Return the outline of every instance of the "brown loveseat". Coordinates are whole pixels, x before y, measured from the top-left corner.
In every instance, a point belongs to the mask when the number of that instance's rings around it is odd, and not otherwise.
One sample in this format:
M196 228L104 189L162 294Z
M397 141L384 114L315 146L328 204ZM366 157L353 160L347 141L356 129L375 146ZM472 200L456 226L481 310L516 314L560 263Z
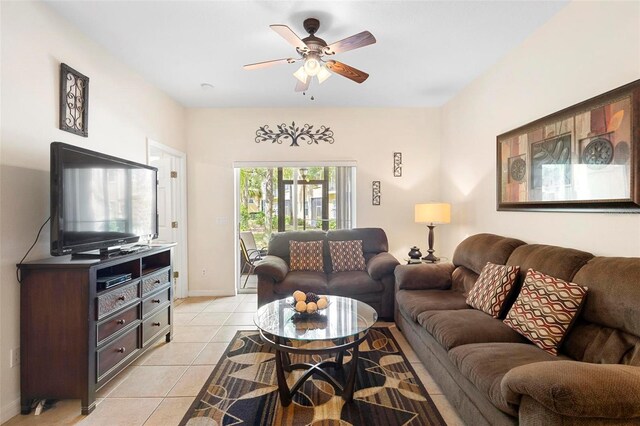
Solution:
M426 367L465 421L471 424L512 425L587 425L640 424L640 258L595 257L590 253L562 247L528 244L518 240L489 234L479 234L466 239L456 248L452 264L404 265L396 268L397 308L395 315L396 323ZM582 309L560 348L560 356L553 356L532 344L501 321L467 305L465 299L486 262L520 266L519 287L528 268L587 287L588 291ZM514 300L510 300L502 313L503 317Z
M258 306L289 296L296 290L312 291L318 294L329 294L350 297L367 303L377 311L380 318L392 319L394 310L394 269L399 263L388 251L388 242L385 232L379 228L357 228L346 230L314 231L292 231L273 234L268 246L268 254L256 267L255 272L258 277ZM349 271L333 273L328 241L345 241L348 240L362 240L366 271ZM323 241L323 260L324 272L300 271L290 271L289 241L319 241Z

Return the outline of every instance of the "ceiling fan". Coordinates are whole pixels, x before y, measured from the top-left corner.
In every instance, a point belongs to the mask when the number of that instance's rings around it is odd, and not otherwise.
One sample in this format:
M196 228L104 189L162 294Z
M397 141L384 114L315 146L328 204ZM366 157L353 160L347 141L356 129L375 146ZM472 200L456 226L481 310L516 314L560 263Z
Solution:
M293 63L303 60L303 65L293 74L298 80L294 91L301 92L307 90L313 77L316 76L320 84L331 76L331 72L338 74L358 83L362 83L368 78L369 74L333 59L325 60L325 57L370 45L376 43L375 37L368 31L364 31L336 42L329 45L322 39L315 36L320 24L319 19L309 18L303 21L304 28L310 35L301 40L287 25L275 24L269 26L294 47L300 56L296 58L286 58L250 64L244 65L244 69L250 70L263 68L278 64Z

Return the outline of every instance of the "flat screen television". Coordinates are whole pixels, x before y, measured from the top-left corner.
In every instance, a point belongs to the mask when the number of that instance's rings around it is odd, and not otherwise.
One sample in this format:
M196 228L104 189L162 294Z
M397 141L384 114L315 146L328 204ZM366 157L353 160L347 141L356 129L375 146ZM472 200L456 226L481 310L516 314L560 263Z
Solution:
M157 188L157 168L58 142L53 142L50 149L51 159L50 187L51 193L51 254L57 256L87 252L104 257L116 247L158 237Z

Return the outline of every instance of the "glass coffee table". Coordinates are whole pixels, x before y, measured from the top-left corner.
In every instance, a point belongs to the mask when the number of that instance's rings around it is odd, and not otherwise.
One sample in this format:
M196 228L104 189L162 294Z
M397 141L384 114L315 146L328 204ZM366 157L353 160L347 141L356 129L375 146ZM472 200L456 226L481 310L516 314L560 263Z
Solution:
M316 374L324 378L348 402L352 401L357 370L359 353L358 346L362 342L377 319L377 312L367 304L350 298L337 296L327 296L329 303L327 308L313 315L299 314L292 307L293 297L271 302L259 308L254 317L254 322L258 328L263 342L275 350L276 373L281 404L285 406L290 405L293 396L309 378ZM344 386L337 380L326 372L326 368L342 369L344 353L351 348L351 366ZM314 355L336 354L335 357L315 363L291 363L291 354ZM306 370L291 388L288 386L285 373L296 370Z

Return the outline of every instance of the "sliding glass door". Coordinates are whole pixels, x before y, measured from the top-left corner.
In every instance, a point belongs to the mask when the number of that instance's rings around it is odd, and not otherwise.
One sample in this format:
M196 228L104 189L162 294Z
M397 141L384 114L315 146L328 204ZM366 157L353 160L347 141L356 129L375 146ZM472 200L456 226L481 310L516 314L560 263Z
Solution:
M316 229L322 230L351 228L355 226L355 166L313 165L263 167L254 166L237 167L239 211L238 224L239 233L249 240L252 235L254 242L248 250L266 248L273 232ZM252 278L245 276L251 268L244 264L242 257L239 263L241 270L239 283L246 283L244 289L252 288Z

